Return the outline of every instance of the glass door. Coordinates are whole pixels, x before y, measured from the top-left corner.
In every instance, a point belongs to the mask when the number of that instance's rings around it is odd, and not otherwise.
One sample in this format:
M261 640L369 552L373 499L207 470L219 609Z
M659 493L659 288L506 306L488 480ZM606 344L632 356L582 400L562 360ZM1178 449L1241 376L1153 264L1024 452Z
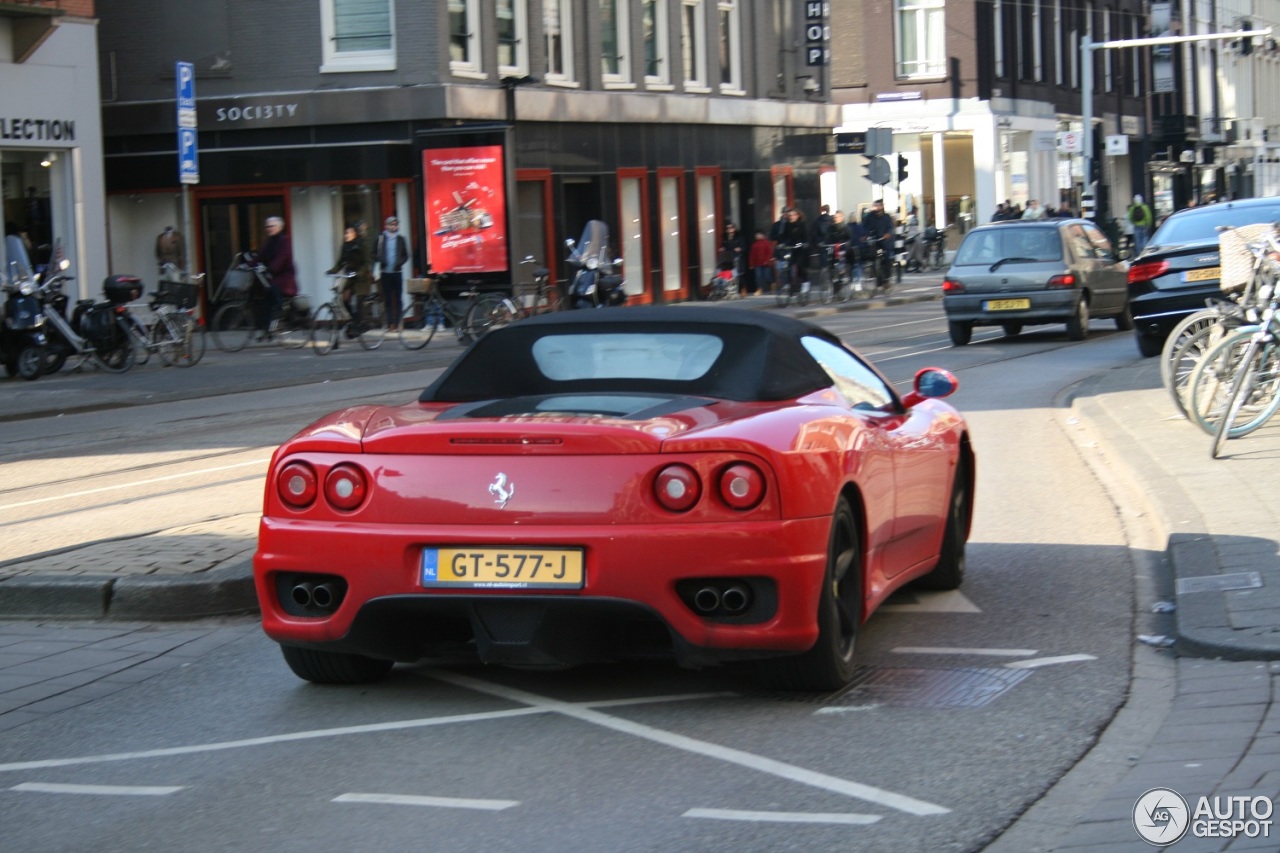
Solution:
M285 216L285 197L280 194L234 198L208 198L201 201L199 208L204 267L209 273L207 281L212 299L216 294L218 285L239 254L260 247L265 240L265 220L271 216Z

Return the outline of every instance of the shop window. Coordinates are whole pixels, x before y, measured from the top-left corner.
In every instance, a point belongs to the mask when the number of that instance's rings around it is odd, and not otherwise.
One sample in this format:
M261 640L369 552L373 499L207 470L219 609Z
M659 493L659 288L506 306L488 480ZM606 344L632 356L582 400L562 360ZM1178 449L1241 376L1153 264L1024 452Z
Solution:
M696 187L697 195L697 218L700 273L699 282L709 281L716 267L720 236L723 226L719 223L718 206L718 173L710 174L698 173Z
M645 294L648 274L644 253L647 237L648 216L646 212L645 181L643 170L636 170L635 174L623 174L620 169L619 186L619 212L620 232L618 241L626 280L626 290L629 296Z
M665 293L670 294L683 290L683 260L681 248L683 233L680 211L681 206L682 182L679 176L659 176L659 223L662 230L660 236L662 271L662 288Z
M394 70L396 65L394 31L394 10L392 0L321 0L323 55L322 73L385 70Z
M527 0L497 0L497 14L496 19L498 50L497 56L500 73L504 76L522 76L528 74Z

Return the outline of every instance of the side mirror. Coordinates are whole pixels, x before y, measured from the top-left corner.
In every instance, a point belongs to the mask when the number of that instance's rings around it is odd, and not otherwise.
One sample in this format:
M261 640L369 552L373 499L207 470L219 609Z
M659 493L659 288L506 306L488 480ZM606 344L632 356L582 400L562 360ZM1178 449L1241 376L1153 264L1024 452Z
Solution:
M922 369L915 375L913 391L903 396L902 403L905 408L911 408L927 399L940 399L951 395L958 389L958 379L948 371L941 368L928 367Z

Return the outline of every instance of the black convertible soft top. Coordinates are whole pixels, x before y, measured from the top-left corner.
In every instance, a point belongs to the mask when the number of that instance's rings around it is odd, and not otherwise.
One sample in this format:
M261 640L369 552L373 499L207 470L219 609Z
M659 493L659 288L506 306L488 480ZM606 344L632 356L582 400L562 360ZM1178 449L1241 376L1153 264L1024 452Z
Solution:
M739 401L774 401L794 398L832 385L832 380L801 343L803 337L816 337L843 347L838 338L821 328L786 316L716 305L583 310L535 316L495 330L478 341L419 396L420 402L463 402L528 395L598 392L640 392L704 396ZM543 374L532 353L535 342L547 336L603 333L653 335L676 333L710 334L720 339L723 347L709 370L694 380L627 378L555 380Z

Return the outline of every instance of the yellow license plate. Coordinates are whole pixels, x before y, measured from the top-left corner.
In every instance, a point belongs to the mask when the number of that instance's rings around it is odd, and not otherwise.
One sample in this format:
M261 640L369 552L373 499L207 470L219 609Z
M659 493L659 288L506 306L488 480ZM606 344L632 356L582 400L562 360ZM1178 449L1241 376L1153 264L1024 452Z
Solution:
M999 300L990 300L985 303L985 310L992 311L1021 310L1025 310L1031 307L1030 299L1001 299Z
M500 589L580 588L584 585L584 561L582 548L521 548L459 547L455 548L424 548L421 562L421 584L425 587L450 587Z
M1183 271L1183 282L1194 282L1212 280L1217 280L1221 277L1220 267L1207 268Z

